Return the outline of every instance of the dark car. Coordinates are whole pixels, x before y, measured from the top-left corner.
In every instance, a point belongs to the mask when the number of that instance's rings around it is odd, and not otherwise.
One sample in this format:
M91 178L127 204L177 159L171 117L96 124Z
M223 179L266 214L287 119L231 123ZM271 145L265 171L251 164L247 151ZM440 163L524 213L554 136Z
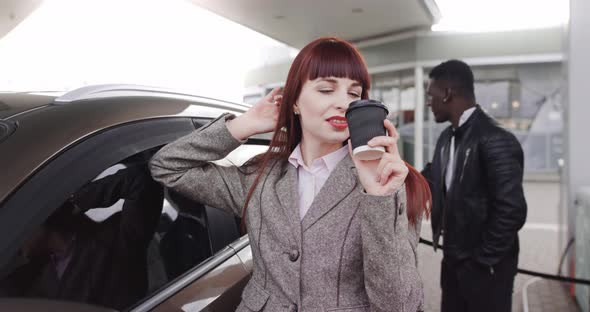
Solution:
M158 148L198 128L224 112L240 114L247 110L247 105L226 102L163 89L129 85L99 85L84 87L59 96L37 93L0 93L0 161L3 165L0 182L0 279L15 269L15 258L27 238L63 203L84 184L111 170L127 158L146 163ZM147 296L125 309L134 311L231 311L236 307L252 269L252 257L247 236L241 236L239 228L240 220L216 207L209 207L187 199L172 200L173 192L165 190L166 198L161 220L148 251L149 292ZM37 310L42 307L65 311L80 310L84 302L63 302L49 301L43 298L0 298L0 310ZM239 163L266 149L269 141L264 138L254 138L228 157L229 163ZM170 226L186 209L197 214L194 225L189 222L176 229L171 242L164 246L162 237L172 231ZM182 257L182 252L178 252L178 245L199 251L199 257ZM89 311L102 311L104 307L84 306ZM106 218L102 210L92 218ZM166 247L174 256L166 256ZM117 211L117 205L110 210Z

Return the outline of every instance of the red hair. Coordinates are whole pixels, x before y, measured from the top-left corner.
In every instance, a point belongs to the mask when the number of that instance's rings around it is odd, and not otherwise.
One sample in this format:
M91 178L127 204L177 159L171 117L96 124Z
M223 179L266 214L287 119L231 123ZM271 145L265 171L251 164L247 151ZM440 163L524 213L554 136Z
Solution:
M305 81L325 77L348 78L359 82L362 87L361 99L367 99L370 86L370 76L363 58L357 49L348 42L334 37L327 37L318 39L310 43L301 50L291 65L283 91L278 120L267 152L253 160L252 164L258 167L258 174L248 193L242 214L242 225L244 225L247 207L256 187L264 173L270 161L287 161L289 156L301 140L302 130L299 118L294 115L294 106L298 99ZM416 224L418 217L424 213L428 216L429 210L428 203L431 197L430 190L426 181L418 171L406 163L410 170L406 179L407 203L407 213L411 223Z

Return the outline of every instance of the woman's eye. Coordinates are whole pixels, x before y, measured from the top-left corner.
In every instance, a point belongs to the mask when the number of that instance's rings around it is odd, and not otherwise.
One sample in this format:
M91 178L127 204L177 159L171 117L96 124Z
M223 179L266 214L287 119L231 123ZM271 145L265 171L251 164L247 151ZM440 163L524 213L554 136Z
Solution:
M329 89L320 89L319 92L324 93L330 93L334 91L330 89Z
M360 94L356 92L351 92L348 94L354 97L360 97Z

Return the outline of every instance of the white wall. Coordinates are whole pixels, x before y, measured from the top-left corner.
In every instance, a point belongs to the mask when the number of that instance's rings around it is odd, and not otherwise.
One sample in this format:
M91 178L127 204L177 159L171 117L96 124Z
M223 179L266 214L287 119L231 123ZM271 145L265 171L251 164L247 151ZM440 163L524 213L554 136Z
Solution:
M589 84L590 64L590 0L570 0L570 17L569 32L567 44L567 65L566 77L568 84L567 104L565 118L565 128L567 140L566 151L567 196L569 234L572 235L577 230L581 233L580 229L575 229L577 211L575 194L584 186L590 186L590 144L588 144L588 133L590 133L590 124L587 120L590 116L590 106L588 88ZM582 296L582 289L586 295L589 287L577 286L577 295L580 304L584 311L588 311L588 296ZM576 237L576 241L585 242L584 244L577 244L576 255L583 255L583 248L588 248L588 237ZM587 268L590 264L590 259L582 259ZM577 224L588 224L589 218Z

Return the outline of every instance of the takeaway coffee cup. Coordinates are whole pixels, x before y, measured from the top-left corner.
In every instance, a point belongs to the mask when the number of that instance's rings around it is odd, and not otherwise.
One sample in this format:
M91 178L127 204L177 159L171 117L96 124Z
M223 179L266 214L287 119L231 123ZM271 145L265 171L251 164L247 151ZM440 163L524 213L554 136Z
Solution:
M375 100L365 99L352 102L346 112L346 118L350 133L353 154L357 159L364 160L372 160L381 158L385 151L384 147L371 147L367 145L368 141L377 136L382 136L386 135L386 130L384 127L383 122L386 118L388 114L388 110L384 104Z

